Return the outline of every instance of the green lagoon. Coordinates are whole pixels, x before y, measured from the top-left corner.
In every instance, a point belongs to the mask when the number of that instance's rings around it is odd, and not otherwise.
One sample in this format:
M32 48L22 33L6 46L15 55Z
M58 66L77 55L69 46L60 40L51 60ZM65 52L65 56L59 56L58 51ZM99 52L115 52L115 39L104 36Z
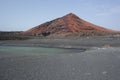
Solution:
M24 47L18 46L20 47L16 46L0 46L0 53L28 53L41 54L55 54L68 53L78 53L82 51L80 50L73 49L69 49L55 48L51 48L37 47Z

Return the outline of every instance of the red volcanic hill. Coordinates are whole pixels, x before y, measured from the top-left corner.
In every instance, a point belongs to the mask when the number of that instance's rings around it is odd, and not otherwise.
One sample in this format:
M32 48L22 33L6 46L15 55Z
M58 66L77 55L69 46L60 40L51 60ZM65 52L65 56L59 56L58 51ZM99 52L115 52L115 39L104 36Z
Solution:
M82 19L81 19L74 14L73 13L69 13L71 14L68 14L60 18L58 18L54 20L47 22L32 28L33 29L28 30L24 32L23 33L23 34L28 35L35 35L44 36L55 37L59 37L74 36L89 36L100 35L104 35L106 34L115 32L115 31L101 27L88 22Z

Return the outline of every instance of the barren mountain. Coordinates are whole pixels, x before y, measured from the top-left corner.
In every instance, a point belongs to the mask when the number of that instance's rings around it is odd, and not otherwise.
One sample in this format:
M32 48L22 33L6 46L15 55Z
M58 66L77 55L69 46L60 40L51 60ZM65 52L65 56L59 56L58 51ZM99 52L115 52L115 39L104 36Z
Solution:
M59 37L74 36L91 36L100 35L104 35L115 32L115 31L101 27L93 24L84 20L79 18L79 17L72 13L68 14L64 16L48 22L42 24L32 28L33 29L30 29L24 32L25 35L33 35L42 36L55 37Z

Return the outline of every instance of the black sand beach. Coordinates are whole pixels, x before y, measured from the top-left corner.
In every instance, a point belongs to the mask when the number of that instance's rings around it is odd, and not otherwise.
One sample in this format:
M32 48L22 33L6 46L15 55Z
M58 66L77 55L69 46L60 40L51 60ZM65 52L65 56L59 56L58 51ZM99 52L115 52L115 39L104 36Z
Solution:
M120 47L119 49L120 44L119 42L120 38L102 38L98 37L100 38L91 38L71 39L36 39L26 40L18 41L20 40L11 41L13 40L4 41L0 41L0 45L4 47L7 45L9 45L9 47L14 46L28 46L32 48L37 48L41 46L46 47L57 47L58 51L60 47L61 48L67 48L67 52L66 50L59 53L55 52L54 51L55 48L50 48L53 49L53 52L49 51L48 52L47 54L41 53L43 54L39 54L39 52L35 53L33 52L29 53L29 51L25 53L23 52L22 54L22 50L15 53L13 52L6 51L7 49L6 47L6 50L1 50L0 48L0 80L120 80L120 54ZM83 49L83 51L80 50ZM48 53L51 52L51 54Z
M120 58L120 49L118 48L103 48L96 50L92 50L80 53L76 53L62 54L36 54L32 53L28 54L24 53L20 54L8 53L0 52L0 79L3 80L62 80L60 79L65 80L119 80L120 78L120 62L119 64Z
M49 38L43 38L41 39L37 38L25 40L8 40L0 41L0 45L4 46L3 45L19 46L28 46L39 47L37 46L46 47L51 47L66 48L84 48L99 47L120 47L120 43L119 40L120 42L120 37L116 37L110 36L112 37L108 36L100 36L102 37L98 36L100 37L89 37L73 38L55 38L57 39L53 38L55 39Z

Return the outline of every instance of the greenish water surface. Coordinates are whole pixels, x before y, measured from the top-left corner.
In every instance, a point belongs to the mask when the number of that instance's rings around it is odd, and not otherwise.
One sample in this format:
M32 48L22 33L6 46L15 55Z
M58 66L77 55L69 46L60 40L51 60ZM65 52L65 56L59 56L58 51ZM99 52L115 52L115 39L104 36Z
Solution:
M55 54L68 53L76 53L81 52L81 50L67 49L55 48L51 48L37 47L25 47L11 46L0 46L0 52L5 53L31 53L44 54Z

